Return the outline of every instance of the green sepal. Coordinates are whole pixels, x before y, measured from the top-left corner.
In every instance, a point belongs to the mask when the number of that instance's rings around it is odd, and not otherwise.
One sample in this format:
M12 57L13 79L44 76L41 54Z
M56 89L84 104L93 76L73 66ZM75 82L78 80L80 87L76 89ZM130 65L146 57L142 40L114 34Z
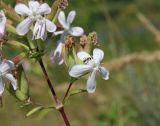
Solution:
M6 31L10 33L12 33L16 35L18 35L16 31L16 28L10 24L6 24Z
M6 42L5 45L12 48L21 50L25 52L29 52L29 47L26 45L20 42L14 40L10 40Z
M20 101L25 101L29 99L29 87L27 81L27 79L23 70L23 67L21 66L20 65L17 69L17 73L18 71L17 76L17 84L18 88L15 92L12 87L11 85L8 89L8 90L12 95Z
M30 30L27 34L28 43L30 47L31 50L36 50L37 48L37 44L36 40L32 39L33 37L32 32Z
M22 66L19 66L19 71L21 71L21 74L18 76L21 76L18 81L20 82L18 82L19 84L19 88L22 93L28 96L29 96L29 88L28 81L26 76L25 71L24 71Z
M76 58L74 54L75 54L74 50L75 51L72 47L71 49L65 48L64 50L66 51L63 51L64 57L63 55L65 63L67 66L69 68L75 64L76 64Z

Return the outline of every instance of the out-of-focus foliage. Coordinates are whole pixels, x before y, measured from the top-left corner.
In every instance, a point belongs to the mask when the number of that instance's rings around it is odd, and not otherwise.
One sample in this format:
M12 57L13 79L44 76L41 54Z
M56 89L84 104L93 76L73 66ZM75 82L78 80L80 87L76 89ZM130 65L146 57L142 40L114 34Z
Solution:
M84 94L71 97L71 101L67 103L67 112L72 123L73 126L146 126L158 126L160 123L160 67L159 62L154 62L152 63L141 63L132 65L128 65L122 69L116 70L111 72L110 79L109 81L98 80L98 84L96 93L92 95ZM97 31L99 35L99 40L101 48L105 50L105 59L104 63L110 60L130 53L144 51L142 50L153 51L159 49L159 44L156 42L154 37L139 21L136 16L137 11L140 11L146 15L156 27L160 29L160 2L157 0L84 0L70 0L67 10L68 11L73 9L77 11L77 16L74 23L79 24L84 28L86 33L90 31ZM15 103L15 99L11 97L9 93L5 91L4 98L4 106L0 111L0 125L7 126L30 126L34 125L41 126L45 125L50 126L54 125L59 126L63 125L58 115L54 114L54 118L48 115L41 119L41 115L37 117L35 116L26 119L23 115L28 111L19 109L16 107L20 103L12 104ZM48 99L48 90L44 83L43 79L40 75L41 72L37 63L33 72L31 68L27 72L30 84L30 93L32 94L32 98L44 103L51 103L50 99ZM57 91L59 93L63 92L66 87L67 87L68 77L66 77L67 71L63 66L58 67L52 65L48 59L46 59L46 66L47 66L53 81L58 86ZM85 87L85 81L79 81L74 85L80 87ZM9 3L14 4L14 0L4 0ZM51 4L51 0L47 1Z

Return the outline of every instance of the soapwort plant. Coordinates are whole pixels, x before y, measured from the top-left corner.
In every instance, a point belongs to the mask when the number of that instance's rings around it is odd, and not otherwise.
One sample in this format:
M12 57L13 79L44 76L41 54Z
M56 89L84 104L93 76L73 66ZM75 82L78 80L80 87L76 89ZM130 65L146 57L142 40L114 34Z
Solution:
M85 35L83 28L79 27L74 27L70 24L74 21L76 15L76 11L70 11L66 19L64 10L68 5L68 0L56 0L51 7L46 3L30 0L17 3L13 9L2 1L0 3L0 48L0 93L1 99L5 88L18 100L22 102L24 107L31 104L35 104L37 106L29 111L26 115L27 117L33 114L46 109L55 109L59 111L63 119L66 126L70 126L70 122L64 108L66 102L71 95L73 95L84 92L93 93L96 88L96 75L97 71L101 74L102 78L106 80L109 79L109 73L107 69L101 66L101 62L104 56L104 53L101 49L97 48L98 41L96 32L89 33L89 35ZM47 84L53 96L54 104L50 106L45 106L38 104L33 103L31 99L31 95L29 92L29 86L23 65L24 59L29 61L34 60L39 63L41 69L44 75ZM62 101L58 96L53 84L50 79L47 71L44 65L43 57L50 58L53 65L57 63L60 65L65 65L71 78L70 82ZM71 91L71 87L78 79L87 74L89 74L89 79L87 80L87 84L86 89L79 89ZM18 50L19 53L14 56L13 58L9 58L4 55L4 51L6 47L11 49L15 54L14 50ZM57 47L53 47L53 49L49 57L47 52L51 52L47 47L49 42L58 43ZM8 82L13 86L4 86ZM93 51L93 57L89 53ZM57 38L57 42L55 41Z

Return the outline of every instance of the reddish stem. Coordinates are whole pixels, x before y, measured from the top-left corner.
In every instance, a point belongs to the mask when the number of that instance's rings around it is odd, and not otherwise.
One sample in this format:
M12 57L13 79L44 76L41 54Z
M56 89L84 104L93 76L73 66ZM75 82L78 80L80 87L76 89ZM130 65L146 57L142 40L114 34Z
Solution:
M65 100L68 95L73 83L71 81L66 92L63 99L63 102L65 102Z
M61 102L58 98L53 86L50 80L46 70L43 63L42 59L40 57L39 63L40 65L46 80L50 90L52 94L53 98L55 101L58 109L61 114L62 117L64 121L66 126L70 126L70 124L67 117L65 112L64 109L64 108Z

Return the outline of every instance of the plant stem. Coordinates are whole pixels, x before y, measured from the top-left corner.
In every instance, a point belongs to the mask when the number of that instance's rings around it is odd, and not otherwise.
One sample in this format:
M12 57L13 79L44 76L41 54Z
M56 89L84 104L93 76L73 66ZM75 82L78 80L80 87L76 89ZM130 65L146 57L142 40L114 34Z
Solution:
M73 83L71 81L66 92L63 99L63 102L65 102L65 100L68 95Z
M57 107L57 108L61 114L62 117L64 121L66 126L70 126L70 124L67 117L65 112L64 109L63 105L59 99L58 98L53 86L50 80L46 70L43 63L42 58L40 58L39 61L39 63L43 72L44 75L48 85L51 92L54 100L55 100Z

